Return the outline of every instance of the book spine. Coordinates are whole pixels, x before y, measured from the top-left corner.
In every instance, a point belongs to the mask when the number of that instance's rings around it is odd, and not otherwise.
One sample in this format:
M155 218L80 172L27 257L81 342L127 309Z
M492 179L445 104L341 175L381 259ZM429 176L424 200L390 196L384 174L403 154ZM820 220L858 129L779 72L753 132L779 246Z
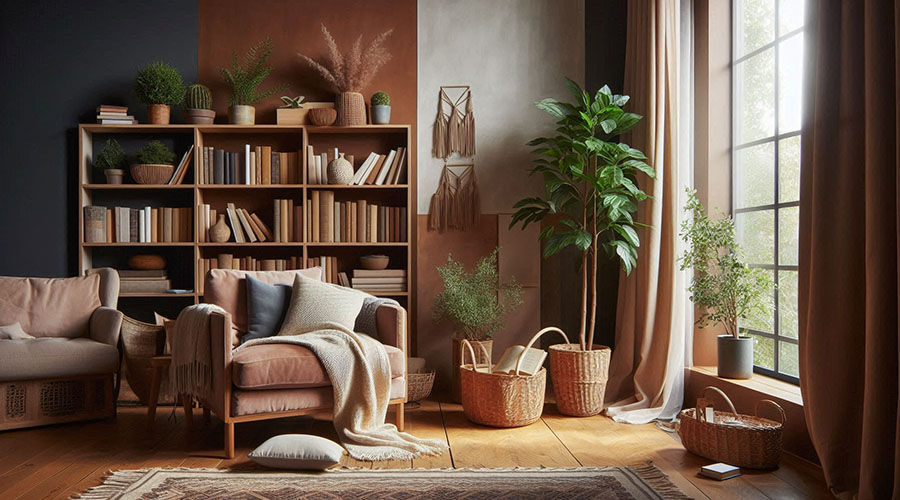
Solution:
M311 242L321 242L320 213L321 204L320 197L321 199L320 192L316 190L312 192L311 205L311 219L312 225Z
M281 208L280 199L274 199L273 215L274 213L273 225L275 237L275 242L284 242L281 230Z

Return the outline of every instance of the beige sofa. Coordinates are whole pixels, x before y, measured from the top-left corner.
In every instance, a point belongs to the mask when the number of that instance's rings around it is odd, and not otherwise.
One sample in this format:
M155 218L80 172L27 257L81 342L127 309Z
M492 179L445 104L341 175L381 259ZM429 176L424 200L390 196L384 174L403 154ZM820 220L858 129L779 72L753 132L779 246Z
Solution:
M42 278L0 277L0 326L19 322L24 332L36 338L24 340L0 340L0 430L95 418L115 416L113 381L118 369L120 357L117 345L123 314L116 309L119 286L118 274L112 269L102 269L82 277L52 279Z
M248 347L232 355L232 349L240 344L240 338L247 330L246 274L268 283L290 285L298 272L319 279L320 268L306 270L252 272L225 270L211 270L206 275L203 301L221 306L227 314L214 313L210 319L210 337L213 360L213 396L207 401L202 401L206 410L210 410L225 422L225 455L231 459L234 455L234 423L281 418L318 412L332 407L333 389L322 365L312 352L303 347L284 344L265 344ZM401 307L383 304L376 312L377 337L385 346L391 367L392 376L390 405L396 405L398 427L403 430L403 414L407 391L406 374L406 311Z

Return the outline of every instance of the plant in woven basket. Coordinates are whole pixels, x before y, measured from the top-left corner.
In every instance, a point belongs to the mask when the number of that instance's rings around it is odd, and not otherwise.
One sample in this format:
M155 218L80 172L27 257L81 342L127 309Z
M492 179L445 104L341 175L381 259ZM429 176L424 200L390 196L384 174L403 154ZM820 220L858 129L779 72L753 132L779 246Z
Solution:
M521 224L523 229L532 223L544 224L539 236L545 243L543 253L547 258L572 245L581 252L582 296L579 339L581 350L592 350L597 310L597 269L601 247L612 258L617 257L627 274L636 267L637 249L640 243L636 227L643 226L633 218L639 203L649 197L638 186L638 176L655 177L654 169L645 162L646 156L640 151L614 139L633 128L642 116L622 110L630 96L613 94L606 85L592 96L576 83L566 79L574 104L548 98L534 104L557 119L557 136L536 138L527 144L536 148L532 152L538 156L530 173L543 176L545 196L525 198L516 203L510 227ZM591 298L590 318L587 313L589 294ZM588 273L592 278L588 287Z
M274 48L274 44L269 37L249 48L243 57L239 58L237 53L233 53L230 68L219 68L220 73L227 84L231 87L232 93L229 101L231 106L240 105L250 106L277 93L286 89L287 85L280 85L264 91L258 91L259 87L271 73L274 68L266 63Z
M299 109L303 109L302 103L304 96L291 97L287 96L281 96L280 99L283 104L280 108Z
M175 154L161 142L157 140L151 141L136 153L135 158L138 164L146 164L173 165L175 158Z
M104 169L122 169L127 160L126 154L118 141L114 139L108 139L102 149L93 160L92 164L95 168Z
M390 106L390 97L387 93L382 91L379 91L372 95L371 100L371 105L374 106L382 105L385 106Z
M183 81L177 70L172 66L163 62L153 62L139 71L134 83L134 90L139 100L148 105L157 104L173 106L181 104L185 97L185 89Z
M342 54L336 42L324 24L320 27L328 49L324 63L319 63L310 57L303 54L297 54L300 58L312 67L333 90L338 93L351 92L359 92L369 84L381 67L391 60L392 56L384 46L384 42L391 34L393 29L388 30L375 37L364 50L362 46L362 34L357 38L348 53Z
M445 286L435 299L434 314L437 321L447 321L454 325L455 336L469 340L489 340L503 325L503 317L522 303L522 290L513 277L510 283L504 284L500 282L497 268L499 249L495 249L490 255L479 260L471 272L466 271L465 267L449 254L446 265L436 268Z
M681 259L681 270L692 269L694 273L688 289L693 303L700 308L697 324L701 328L711 325L721 324L728 335L739 338L739 319L750 319L764 322L771 314L770 304L765 298L770 294L774 284L769 274L761 269L751 268L742 262L742 250L736 239L734 223L730 217L710 218L693 190L688 189L688 200L686 206L688 217L682 221L680 235L688 245Z
M201 84L192 84L187 87L186 96L186 107L190 109L198 109L211 110L211 93L209 88Z

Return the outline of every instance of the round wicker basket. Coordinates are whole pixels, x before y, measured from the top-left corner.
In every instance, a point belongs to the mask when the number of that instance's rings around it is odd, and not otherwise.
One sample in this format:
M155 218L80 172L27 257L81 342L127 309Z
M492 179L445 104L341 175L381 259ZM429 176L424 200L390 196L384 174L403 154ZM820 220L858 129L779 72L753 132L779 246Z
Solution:
M408 373L408 380L407 397L408 401L420 401L427 398L430 394L432 390L435 377L435 371L431 370L430 372L424 373Z
M153 357L163 354L165 343L165 330L163 326L146 323L124 316L121 329L125 364L124 372L129 385L142 404L147 404L149 394L152 371L150 363ZM169 388L168 377L164 375L160 392L160 400L171 401L173 394Z
M558 410L564 415L580 417L598 415L603 408L611 351L608 347L595 345L593 350L583 351L578 344L558 344L549 346L550 371L556 398Z
M156 164L133 164L130 168L131 175L138 184L166 184L172 177L174 170L174 165Z

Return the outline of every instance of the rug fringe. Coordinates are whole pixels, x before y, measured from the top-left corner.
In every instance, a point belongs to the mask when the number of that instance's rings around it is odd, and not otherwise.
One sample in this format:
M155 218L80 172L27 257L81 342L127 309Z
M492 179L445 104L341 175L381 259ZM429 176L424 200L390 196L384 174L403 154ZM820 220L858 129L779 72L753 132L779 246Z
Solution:
M649 486L662 496L666 500L689 500L692 498L684 493L670 480L668 475L652 463L628 467L633 471Z

